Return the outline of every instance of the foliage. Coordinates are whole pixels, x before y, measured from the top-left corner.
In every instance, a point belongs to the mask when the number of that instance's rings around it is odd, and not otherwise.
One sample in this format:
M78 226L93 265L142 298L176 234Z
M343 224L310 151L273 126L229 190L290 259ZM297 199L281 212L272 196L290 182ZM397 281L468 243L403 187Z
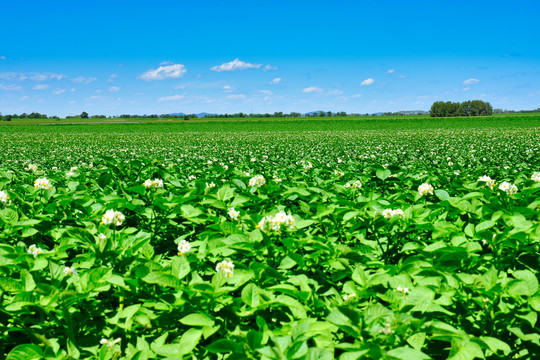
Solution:
M63 126L50 130L21 127L16 136L4 136L0 141L4 152L0 156L0 351L6 359L337 359L528 359L540 357L540 332L536 321L540 305L538 252L540 239L540 173L538 129L457 129L416 131L254 132L172 133L169 127L155 128L136 126L113 132L114 127Z
M465 116L487 116L492 115L493 109L491 105L487 102L479 100L474 100L470 101L466 101L461 103L446 102L440 101L434 102L430 110L431 117L442 117Z

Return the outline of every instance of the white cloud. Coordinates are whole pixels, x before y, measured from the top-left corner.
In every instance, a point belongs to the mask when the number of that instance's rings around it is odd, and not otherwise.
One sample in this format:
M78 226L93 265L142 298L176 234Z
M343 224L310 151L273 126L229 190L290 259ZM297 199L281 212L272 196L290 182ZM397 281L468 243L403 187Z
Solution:
M176 101L180 100L184 98L184 95L171 95L173 96L168 96L159 98L158 101L162 102L167 101Z
M395 69L390 69L385 73L390 74L391 74L395 72Z
M366 79L359 85L364 86L368 86L373 84L374 83L374 79L373 78L369 78L367 79Z
M229 85L226 85L221 88L226 92L229 92L234 91L235 88Z
M272 66L268 64L269 65L264 66L263 71L277 70L277 67Z
M328 94L331 95L339 95L343 94L343 91L336 89L334 90L328 91Z
M111 74L107 81L108 82L113 82L117 77L118 79L118 75L116 74Z
M66 77L65 75L54 73L28 73L8 72L6 73L0 73L0 79L24 81L24 80L29 79L34 81L55 80L60 80Z
M171 64L173 65L161 66L156 69L149 70L141 75L140 78L147 81L157 80L172 79L181 78L187 71L183 64Z
M352 98L359 98L364 96L361 94L355 94L350 97Z
M22 87L17 85L12 84L10 85L6 85L0 84L0 90L13 91L17 91L22 89Z
M159 64L161 66L170 65L174 65L174 63L170 61L164 61Z
M96 96L92 96L91 95L90 100L95 100L103 98L102 96L98 96L94 95Z
M282 80L282 78L278 77L274 78L270 83L271 84L279 84Z
M318 87L314 87L314 86L312 87L305 88L301 91L304 93L321 92L323 91L323 89Z
M38 84L33 87L33 90L45 90L49 88L49 85L45 84Z
M113 86L109 88L108 91L111 92L116 92L120 90L120 88L115 86Z
M180 84L182 85L178 85L173 88L175 89L182 89L186 88L186 85L184 84Z
M233 71L251 69L256 69L260 68L263 64L253 64L242 61L241 62L238 58L234 60L233 61L216 66L213 66L210 70L218 72L227 71Z
M80 83L89 84L89 83L97 81L97 78L95 77L90 77L86 78L82 76L78 76L80 77L74 78L71 80L76 83Z
M467 91L470 90L470 87L467 87L463 88L463 91Z
M241 94L237 94L235 95L230 95L226 96L226 99L233 100L242 99L246 98L246 95Z
M481 81L480 80L473 78L469 78L471 79L468 79L464 81L463 80L463 85L472 85L477 84Z
M53 91L53 95L54 94L58 95L63 93L67 90L64 89L60 89Z

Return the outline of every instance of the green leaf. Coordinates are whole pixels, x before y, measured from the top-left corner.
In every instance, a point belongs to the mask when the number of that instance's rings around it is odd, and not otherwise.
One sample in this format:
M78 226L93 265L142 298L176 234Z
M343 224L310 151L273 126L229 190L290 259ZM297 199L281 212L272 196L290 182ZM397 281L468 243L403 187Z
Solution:
M230 199L234 196L234 191L229 185L225 185L219 189L216 195L216 197L220 200L224 201L228 201Z
M39 346L32 344L23 344L17 346L10 351L5 360L38 360L43 358L43 354L42 350Z
M447 191L440 189L438 189L434 191L436 196L442 201L447 200L449 200L450 196Z
M391 171L387 169L381 170L383 169L378 169L376 172L376 177L382 180L386 180L391 174Z
M510 287L509 285L508 293L513 296L531 296L535 295L538 290L539 285L538 280L532 272L528 270L520 270L516 271L512 274L517 280L512 281Z
M214 320L209 317L208 315L201 313L195 313L186 316L179 320L179 322L185 325L192 326L202 326L200 327L207 326L212 327L214 324Z
M218 339L211 344L205 347L206 350L211 353L227 353L231 352L236 353L243 353L243 345L240 343L235 341L224 339Z
M421 332L423 333L416 333L411 336L407 339L407 343L411 345L414 349L419 350L421 350L425 342L426 337L426 333Z
M185 256L178 256L173 258L171 262L172 269L171 271L171 275L179 279L179 280L184 278L184 277L190 273L191 269L190 265Z
M502 351L504 355L508 355L511 351L511 347L506 343L496 338L492 337L486 337L482 336L478 338L483 342L483 343L487 345L490 350L491 351L496 354L497 354L498 351Z
M409 347L405 346L403 347L395 348L387 352L387 355L395 359L408 360L426 360L432 358L419 350Z
M489 220L481 222L477 226L476 224L475 231L478 232L483 231L489 229L497 224L493 221Z
M24 290L27 291L31 291L35 289L36 285L35 281L34 281L33 277L27 270L23 269L21 272L21 278L23 285Z
M247 305L253 308L258 307L261 301L259 292L259 288L254 284L250 283L246 285L242 291L241 296L242 301Z
M112 178L112 174L109 172L104 172L99 176L97 181L98 185L102 188L104 188L111 182Z

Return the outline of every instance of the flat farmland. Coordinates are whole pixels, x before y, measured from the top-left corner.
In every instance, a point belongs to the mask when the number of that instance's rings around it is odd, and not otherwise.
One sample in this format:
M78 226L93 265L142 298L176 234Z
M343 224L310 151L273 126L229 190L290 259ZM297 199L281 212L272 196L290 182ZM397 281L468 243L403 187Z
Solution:
M540 209L540 117L533 115L509 115L492 117L435 119L427 117L255 120L142 122L134 124L10 124L0 126L0 353L8 359L345 359L532 359L540 357L540 329L536 323L540 305L539 277Z

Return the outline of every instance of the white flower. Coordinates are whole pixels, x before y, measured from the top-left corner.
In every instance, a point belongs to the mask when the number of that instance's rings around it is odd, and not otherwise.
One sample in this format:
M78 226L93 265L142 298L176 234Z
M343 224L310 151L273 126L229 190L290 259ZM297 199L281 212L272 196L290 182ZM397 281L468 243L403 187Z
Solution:
M488 186L492 188L495 186L495 181L490 178L489 176L485 175L480 177L479 177L478 181L481 182L486 182L486 186Z
M240 216L240 212L236 210L233 208L229 208L228 210L228 214L231 218L233 220L238 220L239 216Z
M105 234L101 233L98 235L98 239L101 240L105 240L107 238Z
M114 225L119 226L124 222L125 218L123 214L118 211L111 210L107 210L105 214L103 215L101 223L105 225L114 224Z
M284 212L279 212L274 216L267 216L261 219L257 226L261 230L265 232L273 231L276 232L281 232L282 228L290 230L295 228L295 218L291 215Z
M212 165L213 164L212 160L208 160L207 163L207 165Z
M258 160L254 157L252 157L251 160L251 162L255 162Z
M232 261L223 260L222 262L218 263L216 267L216 271L227 277L231 277L234 273L234 265Z
M181 240L178 246L178 254L179 256L183 255L187 253L191 250L191 245L188 241L184 240Z
M251 176L249 172L246 171L245 173L244 171L242 175L246 177L247 177Z
M114 340L108 340L104 338L100 340L100 344L102 345L106 345L111 348L115 346L114 345L120 342L121 340L122 339L118 338Z
M386 209L382 211L383 218L390 219L396 216L400 218L404 218L404 212L400 209L394 209L396 210L390 209Z
M280 178L276 175L274 175L273 178L274 181L277 182L282 182L282 179Z
M534 172L531 177L531 181L532 180L536 182L540 182L540 172Z
M429 184L425 183L423 183L418 187L418 191L421 196L423 196L429 194L433 194L433 186Z
M510 183L505 181L499 185L499 189L505 192L509 195L512 195L517 193L518 189L516 185Z
M66 177L71 177L75 176L75 173L72 171L70 171L66 173Z
M408 288L407 287L403 287L399 286L396 289L397 291L403 293L401 294L406 295L410 292Z
M249 185L252 186L259 188L260 187L266 184L266 180L265 180L264 176L260 175L256 175L249 180Z
M26 170L34 172L37 172L38 168L37 165L33 164L28 164L28 166L24 169Z
M206 189L208 189L212 188L216 186L214 182L209 182L211 183L206 183Z
M40 248L36 247L36 245L35 244L31 244L28 249L28 253L34 255L34 257L36 257L41 254L43 254L43 250Z
M189 175L187 179L188 179L188 181L194 180L198 178L197 177L193 175Z
M361 189L362 187L361 181L357 180L353 182L352 183L348 182L345 184L345 188L350 188L354 190L357 189Z
M344 172L337 169L335 170L334 171L334 175L339 176L344 176Z
M52 170L58 170L58 167L54 166L53 165Z
M37 178L34 183L34 187L35 189L39 189L52 190L52 187L48 179L44 178Z
M77 272L75 268L73 267L65 267L63 271L64 273L65 274L70 276L78 274L77 273Z
M146 179L143 184L146 188L150 188L155 189L160 188L164 186L163 180L161 179L153 179L155 180Z
M0 202L5 204L6 205L10 205L11 203L10 198L6 192L4 191L0 191Z

